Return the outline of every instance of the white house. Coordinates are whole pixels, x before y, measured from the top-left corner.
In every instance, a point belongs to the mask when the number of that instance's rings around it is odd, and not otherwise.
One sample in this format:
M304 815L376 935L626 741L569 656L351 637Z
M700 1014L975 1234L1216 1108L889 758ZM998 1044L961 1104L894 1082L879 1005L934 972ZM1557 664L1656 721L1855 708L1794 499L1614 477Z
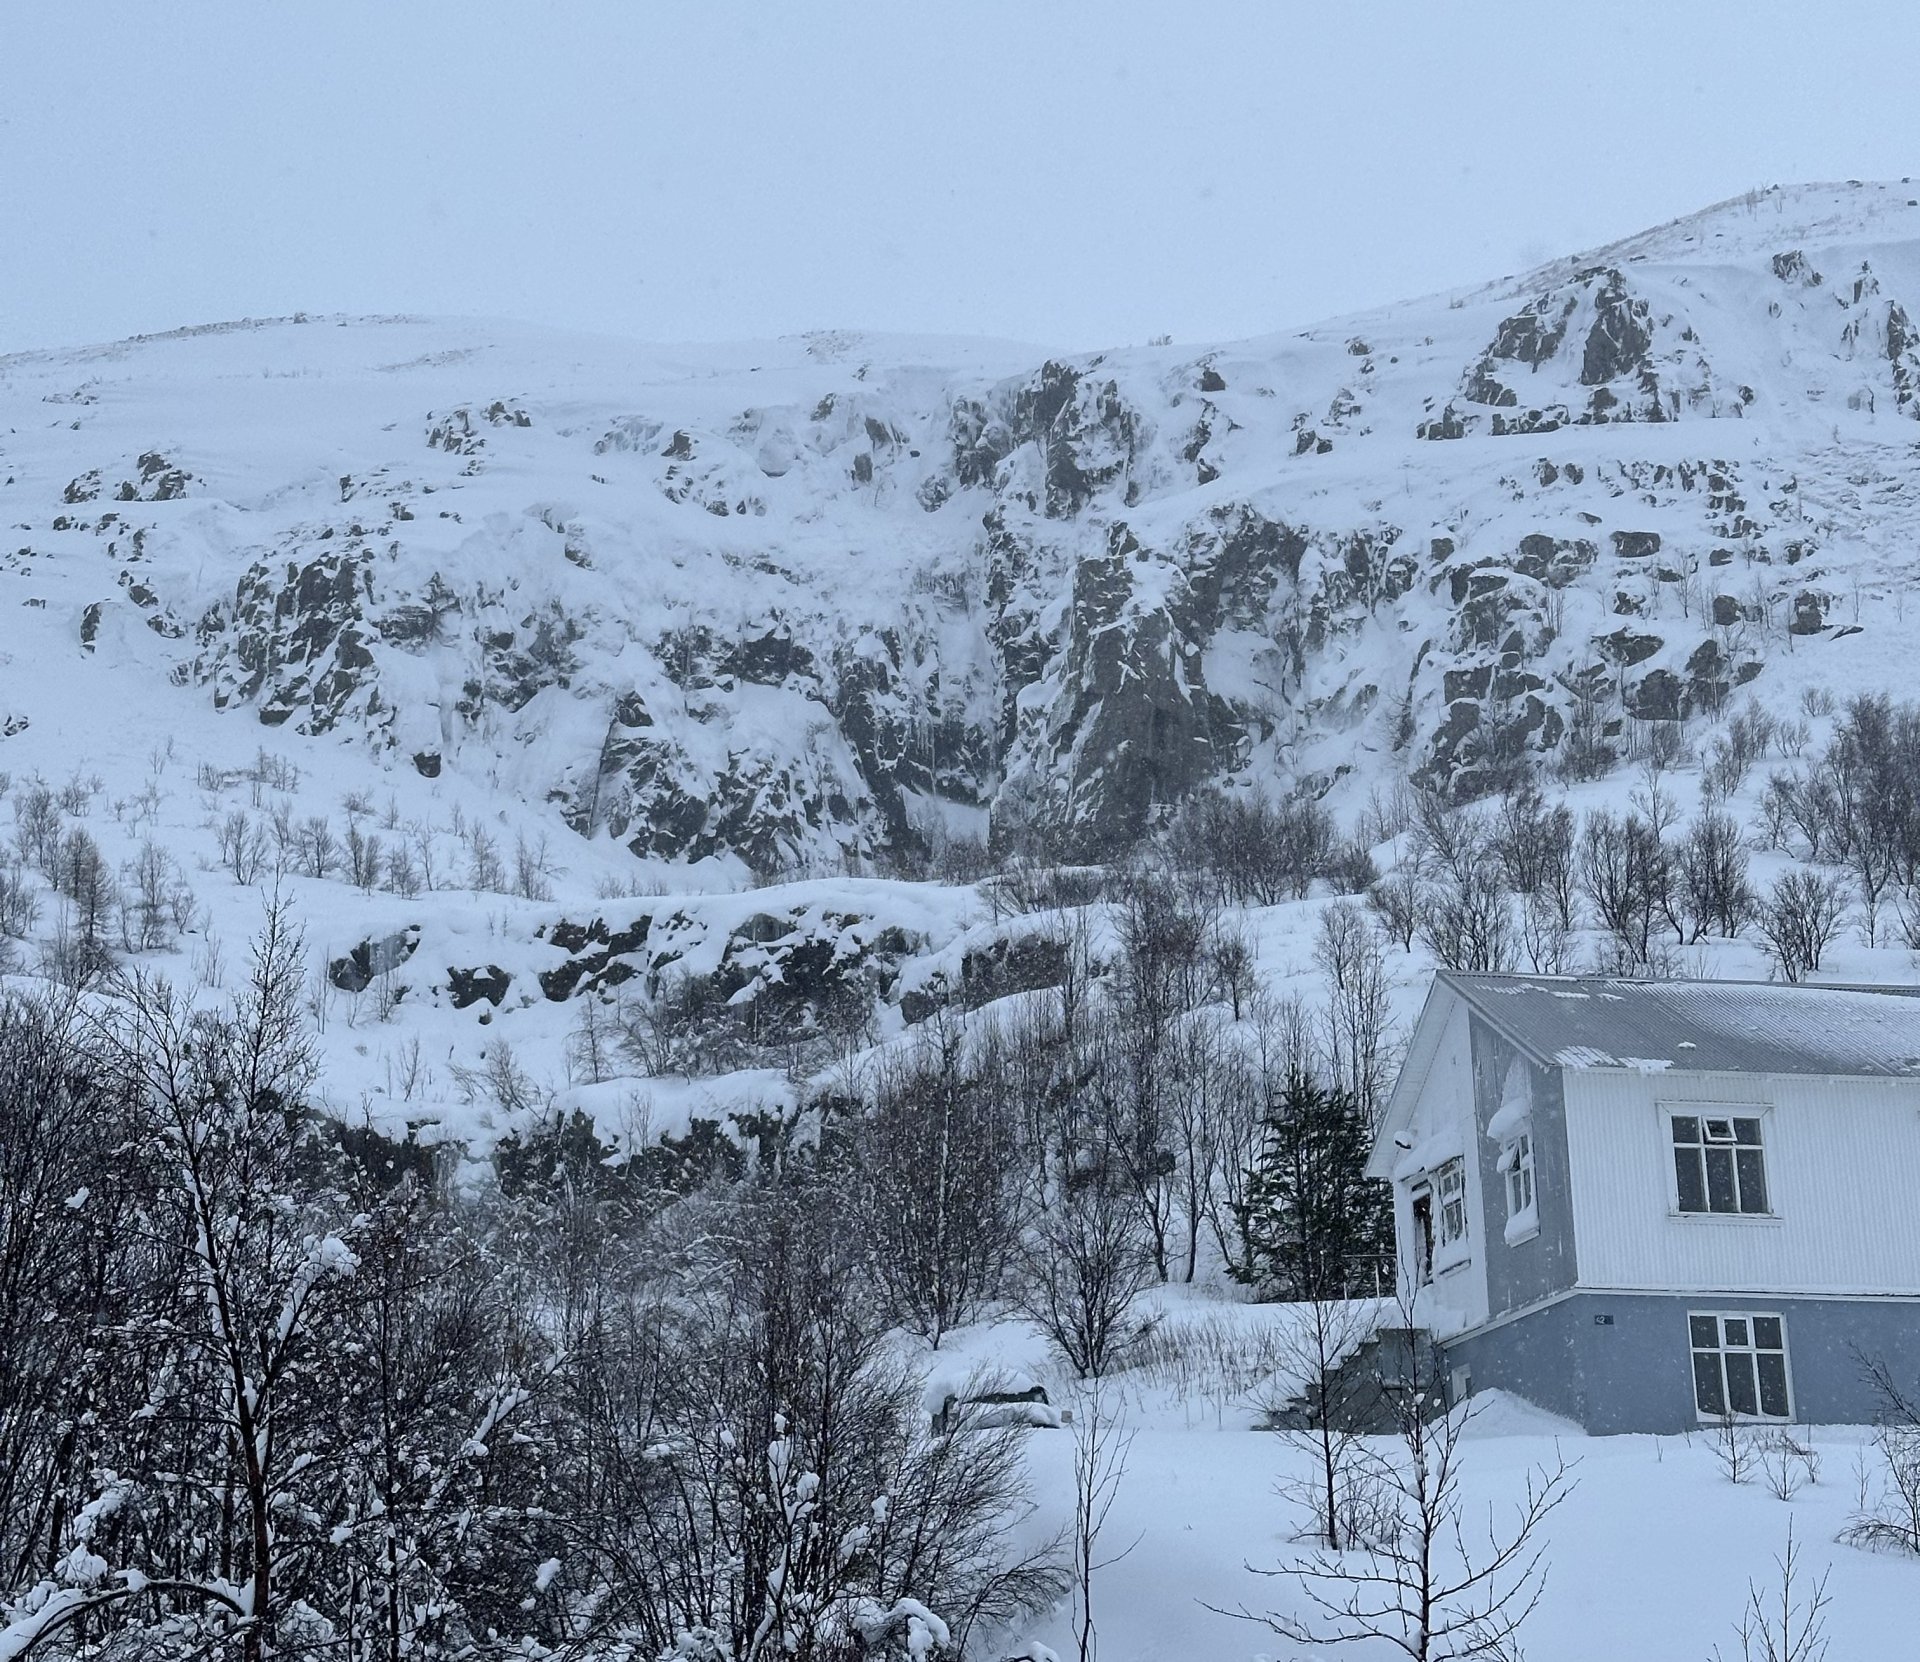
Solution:
M1418 1288L1415 1313L1439 1346L1452 1395L1499 1386L1599 1431L1673 1431L1730 1414L1762 1421L1865 1422L1882 1407L1866 1366L1877 1362L1906 1385L1920 1386L1920 990L1511 976L1437 973L1378 1134L1369 1173L1392 1182L1402 1276Z

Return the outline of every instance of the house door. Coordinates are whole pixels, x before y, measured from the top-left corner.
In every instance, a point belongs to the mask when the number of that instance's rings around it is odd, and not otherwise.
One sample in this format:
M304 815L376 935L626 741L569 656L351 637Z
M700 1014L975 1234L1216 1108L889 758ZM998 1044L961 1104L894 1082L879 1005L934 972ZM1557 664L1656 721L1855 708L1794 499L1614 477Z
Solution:
M1413 1192L1411 1204L1415 1277L1418 1284L1426 1284L1431 1278L1434 1246L1432 1193L1427 1188Z

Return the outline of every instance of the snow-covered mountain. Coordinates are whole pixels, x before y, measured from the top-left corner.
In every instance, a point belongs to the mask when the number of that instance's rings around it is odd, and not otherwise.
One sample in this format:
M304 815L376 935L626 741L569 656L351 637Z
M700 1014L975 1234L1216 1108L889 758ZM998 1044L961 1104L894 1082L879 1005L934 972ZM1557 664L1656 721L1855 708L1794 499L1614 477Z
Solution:
M1902 185L1772 191L1487 289L1201 353L1165 345L1070 359L1012 348L824 334L761 346L670 353L467 322L308 319L232 325L0 363L9 573L18 596L7 697L15 725L97 681L81 658L145 667L158 700L202 703L400 765L490 778L571 826L660 861L737 860L758 871L896 847L929 824L1047 824L1101 852L1131 840L1161 807L1210 782L1318 781L1392 757L1463 794L1512 747L1551 756L1583 698L1619 717L1675 718L1709 708L1797 638L1882 628L1902 574L1920 382L1920 214Z
M973 903L900 888L804 926L811 888L751 903L715 892L969 837L1095 858L1121 850L1198 790L1311 791L1349 815L1373 787L1402 776L1469 798L1582 745L1589 767L1626 752L1638 723L1712 716L1738 689L1905 688L1920 485L1920 185L1772 190L1483 288L1207 351L1164 344L1069 358L1015 345L822 333L768 344L668 350L471 321L305 318L215 325L94 348L0 358L0 769L16 781L99 774L122 860L154 833L214 885L230 815L330 811L396 847L447 837L437 884L521 890L523 916L411 894L357 897L316 858L308 928L335 954L363 946L362 980L437 933L434 996L471 1003L444 972L499 970L525 994L564 963L562 999L642 940L696 933L733 990L789 974L776 942L831 939L830 963L884 981L963 973ZM529 862L518 884L471 873L476 825ZM651 891L695 896L641 905L590 898Z

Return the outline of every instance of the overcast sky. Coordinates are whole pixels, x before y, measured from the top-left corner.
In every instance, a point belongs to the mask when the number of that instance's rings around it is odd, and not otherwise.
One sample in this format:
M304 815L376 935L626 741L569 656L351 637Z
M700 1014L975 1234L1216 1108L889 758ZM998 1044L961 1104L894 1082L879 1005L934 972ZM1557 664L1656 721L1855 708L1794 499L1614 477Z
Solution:
M0 0L0 350L89 341L215 319L295 311L417 311L510 317L662 340L762 337L820 327L998 335L1070 348L1249 335L1516 270L1771 182L1920 173L1920 5L1911 0L1681 0L1236 3L1232 0L970 0L933 6L902 0L517 0L183 0L176 5Z

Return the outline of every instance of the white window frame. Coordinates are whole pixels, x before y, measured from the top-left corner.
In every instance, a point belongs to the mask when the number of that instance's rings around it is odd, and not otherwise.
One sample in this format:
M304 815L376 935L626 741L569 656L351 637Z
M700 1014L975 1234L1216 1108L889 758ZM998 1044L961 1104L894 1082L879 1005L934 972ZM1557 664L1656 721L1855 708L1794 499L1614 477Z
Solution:
M1532 1133L1530 1128L1518 1132L1503 1145L1499 1163L1505 1186L1507 1209L1506 1241L1510 1245L1517 1245L1539 1234L1537 1177Z
M1460 1157L1454 1157L1435 1168L1433 1185L1436 1208L1436 1246L1442 1248L1467 1241L1469 1235L1468 1200L1465 1161ZM1457 1207L1457 1222L1453 1219Z
M1472 1188L1464 1156L1455 1156L1433 1167L1426 1175L1425 1184L1430 1190L1434 1231L1434 1248L1431 1272L1435 1277L1456 1270L1471 1259L1472 1221Z
M1700 1424L1720 1424L1730 1419L1738 1423L1765 1424L1795 1424L1795 1399L1790 1337L1784 1315L1774 1310L1688 1310L1687 1315L1688 1374ZM1751 1357L1757 1408L1760 1401L1758 1357L1776 1354L1781 1356L1787 1412L1778 1416L1759 1411L1752 1414L1733 1412L1726 1368L1728 1356ZM1712 1413L1700 1405L1695 1358L1708 1353L1719 1358L1721 1400L1728 1406L1726 1413ZM1754 1324L1765 1320L1779 1323L1781 1343L1778 1350L1757 1345ZM1717 1343L1710 1352L1694 1342L1693 1323L1708 1320L1715 1323ZM1728 1344L1725 1324L1730 1321L1746 1324L1746 1344Z
M1774 1147L1770 1111L1765 1105L1750 1104L1664 1102L1659 1105L1662 1154L1666 1175L1670 1216L1678 1220L1724 1224L1776 1224L1780 1217L1776 1164L1769 1157ZM1683 1208L1675 1154L1676 1147L1715 1147L1758 1147L1767 1206L1765 1211L1721 1211ZM1707 1121L1753 1120L1758 1124L1758 1145L1743 1145L1720 1138L1707 1139ZM1690 1144L1675 1144L1674 1122L1678 1117L1701 1121L1700 1141ZM1710 1183L1702 1161L1702 1185ZM1738 1193L1738 1160L1735 1164L1736 1197Z
M1509 1216L1535 1209L1536 1203L1534 1156L1531 1132L1521 1132L1510 1142L1511 1158L1506 1168L1508 1206Z

